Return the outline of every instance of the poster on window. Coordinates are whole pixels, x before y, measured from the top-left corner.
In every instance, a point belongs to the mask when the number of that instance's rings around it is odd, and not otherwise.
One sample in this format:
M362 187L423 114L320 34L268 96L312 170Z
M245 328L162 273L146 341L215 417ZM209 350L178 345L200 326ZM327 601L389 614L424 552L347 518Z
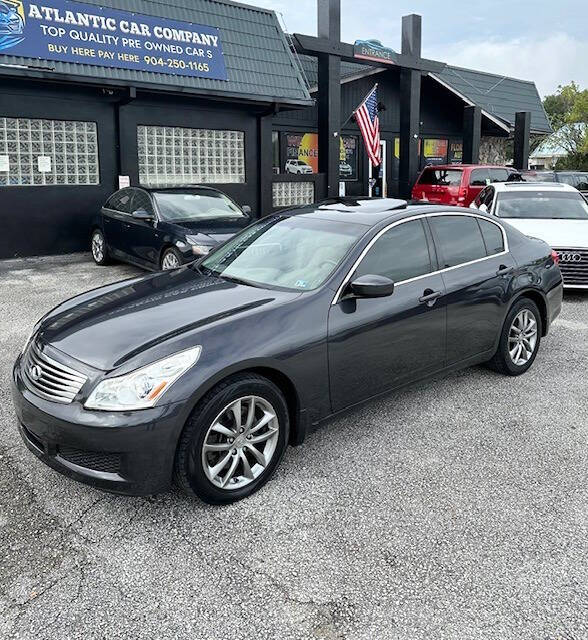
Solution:
M463 160L463 146L462 142L453 141L449 143L448 160L448 164L461 164Z
M423 148L424 156L426 164L442 164L446 163L447 159L448 141L444 139L424 139Z
M286 173L302 175L318 173L318 133L306 133L302 134L286 134L286 161L284 169ZM358 138L353 136L341 136L340 141L340 179L345 181L358 180Z

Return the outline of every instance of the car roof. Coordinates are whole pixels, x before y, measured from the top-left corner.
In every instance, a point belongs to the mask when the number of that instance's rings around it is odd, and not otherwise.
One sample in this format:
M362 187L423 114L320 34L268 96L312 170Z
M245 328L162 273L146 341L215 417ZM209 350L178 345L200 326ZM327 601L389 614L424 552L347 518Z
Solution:
M159 187L151 186L147 186L131 187L134 188L139 188L151 193L153 192L172 191L195 189L202 190L206 190L218 192L219 190L213 187L197 184L188 184L184 185L179 185Z
M324 220L338 222L345 222L373 227L385 222L389 222L424 213L442 212L480 215L480 212L461 207L455 207L447 205L434 205L424 202L387 198L373 198L363 197L359 198L347 197L341 197L323 200L313 205L306 205L277 212L277 215L292 216L304 216Z
M492 186L498 191L542 191L540 192L550 191L559 192L564 191L576 193L580 193L573 187L565 183L553 182L509 182L505 183L492 183Z
M492 168L505 169L515 171L517 171L511 167L508 167L504 165L488 164L444 164L440 165L428 165L422 170L433 169L453 170L476 169L481 169Z

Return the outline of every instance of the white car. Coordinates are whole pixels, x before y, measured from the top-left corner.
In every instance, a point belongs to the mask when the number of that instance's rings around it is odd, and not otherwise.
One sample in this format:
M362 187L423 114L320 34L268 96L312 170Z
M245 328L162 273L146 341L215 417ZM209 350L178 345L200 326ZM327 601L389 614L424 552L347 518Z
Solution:
M559 262L564 280L564 288L588 289L588 202L574 187L560 183L535 183L513 182L491 184L481 191L470 206L489 213L503 219L526 235L538 238L548 243L559 255Z
M296 174L312 174L313 172L312 167L301 160L291 159L286 161L285 170L287 173Z

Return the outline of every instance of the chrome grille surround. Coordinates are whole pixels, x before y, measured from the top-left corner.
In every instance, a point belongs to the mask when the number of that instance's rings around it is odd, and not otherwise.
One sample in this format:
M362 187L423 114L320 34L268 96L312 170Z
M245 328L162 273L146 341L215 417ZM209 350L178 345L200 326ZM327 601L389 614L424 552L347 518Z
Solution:
M21 366L23 379L26 385L33 393L45 399L66 404L71 403L88 379L81 373L65 365L50 357L41 350L34 339L24 355Z
M588 248L555 248L555 251L559 254L560 258L559 266L563 276L564 286L575 287L573 286L588 287Z

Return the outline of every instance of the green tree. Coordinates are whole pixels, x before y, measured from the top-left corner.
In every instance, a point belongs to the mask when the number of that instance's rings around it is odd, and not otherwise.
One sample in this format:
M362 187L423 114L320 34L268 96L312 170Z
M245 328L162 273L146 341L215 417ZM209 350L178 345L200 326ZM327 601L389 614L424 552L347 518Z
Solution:
M544 107L555 133L553 134L557 143L567 151L568 156L559 160L556 169L586 169L588 165L588 118L588 89L581 90L575 82L571 82L569 85L560 86L554 94L546 96L543 102Z

